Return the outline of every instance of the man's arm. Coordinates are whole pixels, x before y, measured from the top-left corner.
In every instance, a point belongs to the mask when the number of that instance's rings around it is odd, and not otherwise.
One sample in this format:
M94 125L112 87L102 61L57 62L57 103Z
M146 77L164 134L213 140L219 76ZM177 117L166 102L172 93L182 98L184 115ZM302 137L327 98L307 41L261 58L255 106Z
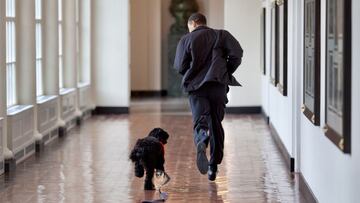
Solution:
M227 58L227 68L229 73L232 74L233 74L241 63L242 61L243 54L243 50L240 45L239 43L229 32L225 31L225 36L224 42L225 40L224 47L226 52Z
M183 76L190 67L191 59L191 54L189 51L187 46L186 46L184 38L182 38L179 42L177 46L176 54L174 63L174 67L177 71L179 73Z

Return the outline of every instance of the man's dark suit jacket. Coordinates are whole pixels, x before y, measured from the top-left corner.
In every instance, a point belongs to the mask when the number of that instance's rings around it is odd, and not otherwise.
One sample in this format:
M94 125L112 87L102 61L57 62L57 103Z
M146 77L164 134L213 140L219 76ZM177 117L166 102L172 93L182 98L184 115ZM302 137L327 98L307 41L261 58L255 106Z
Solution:
M241 63L243 54L243 51L239 43L228 31L212 29L206 26L199 26L192 32L187 34L179 41L176 52L176 57L174 63L175 69L183 76L182 85L183 89L188 92L196 90L202 86L205 82L215 81L226 85L235 86L241 86L240 84L232 75Z

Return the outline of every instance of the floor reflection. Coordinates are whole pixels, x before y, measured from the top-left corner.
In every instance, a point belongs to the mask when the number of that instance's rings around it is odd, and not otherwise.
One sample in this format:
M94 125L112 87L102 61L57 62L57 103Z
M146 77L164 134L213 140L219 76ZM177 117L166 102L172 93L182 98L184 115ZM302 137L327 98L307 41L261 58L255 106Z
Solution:
M116 116L94 116L85 122L83 126L72 131L67 137L56 140L49 144L39 156L33 156L17 166L17 171L9 175L3 175L0 181L0 202L100 202L138 202L142 200L159 198L158 192L143 190L143 180L133 176L133 165L128 159L129 150L135 143L138 138L143 137L154 127L160 127L166 129L170 135L166 149L166 158L165 169L172 179L162 190L170 195L167 202L277 202L305 202L298 190L296 182L288 175L286 167L279 153L270 136L268 127L260 116L239 115L237 116L227 115L224 121L224 127L226 132L224 161L220 167L218 177L215 182L209 182L206 176L201 175L197 170L195 162L195 151L192 138L191 116L185 107L185 102L181 101L184 106L174 111L174 107L167 104L153 105L156 100L142 104L139 100L132 114ZM142 109L148 109L145 113Z

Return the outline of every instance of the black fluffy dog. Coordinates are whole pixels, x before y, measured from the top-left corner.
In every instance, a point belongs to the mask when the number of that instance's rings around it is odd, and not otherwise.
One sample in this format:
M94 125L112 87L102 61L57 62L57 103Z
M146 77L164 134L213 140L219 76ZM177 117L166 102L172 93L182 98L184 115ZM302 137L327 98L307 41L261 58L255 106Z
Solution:
M164 155L165 151L164 146L167 142L169 136L167 132L160 128L154 128L146 138L138 139L134 147L129 156L130 160L135 163L135 176L140 178L144 176L144 171L146 171L146 174L144 188L146 190L154 190L155 188L152 180L154 173L155 169L157 170L164 171L164 161L165 163Z

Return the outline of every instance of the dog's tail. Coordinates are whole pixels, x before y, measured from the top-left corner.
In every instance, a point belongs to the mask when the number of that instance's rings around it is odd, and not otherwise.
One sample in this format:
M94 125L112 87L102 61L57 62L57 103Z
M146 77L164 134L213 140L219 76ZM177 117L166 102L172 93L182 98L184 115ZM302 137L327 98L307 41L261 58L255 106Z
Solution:
M134 147L129 156L129 158L132 162L136 162L140 161L143 156L144 150L141 146L140 148L141 142L142 144L143 139L138 139Z

